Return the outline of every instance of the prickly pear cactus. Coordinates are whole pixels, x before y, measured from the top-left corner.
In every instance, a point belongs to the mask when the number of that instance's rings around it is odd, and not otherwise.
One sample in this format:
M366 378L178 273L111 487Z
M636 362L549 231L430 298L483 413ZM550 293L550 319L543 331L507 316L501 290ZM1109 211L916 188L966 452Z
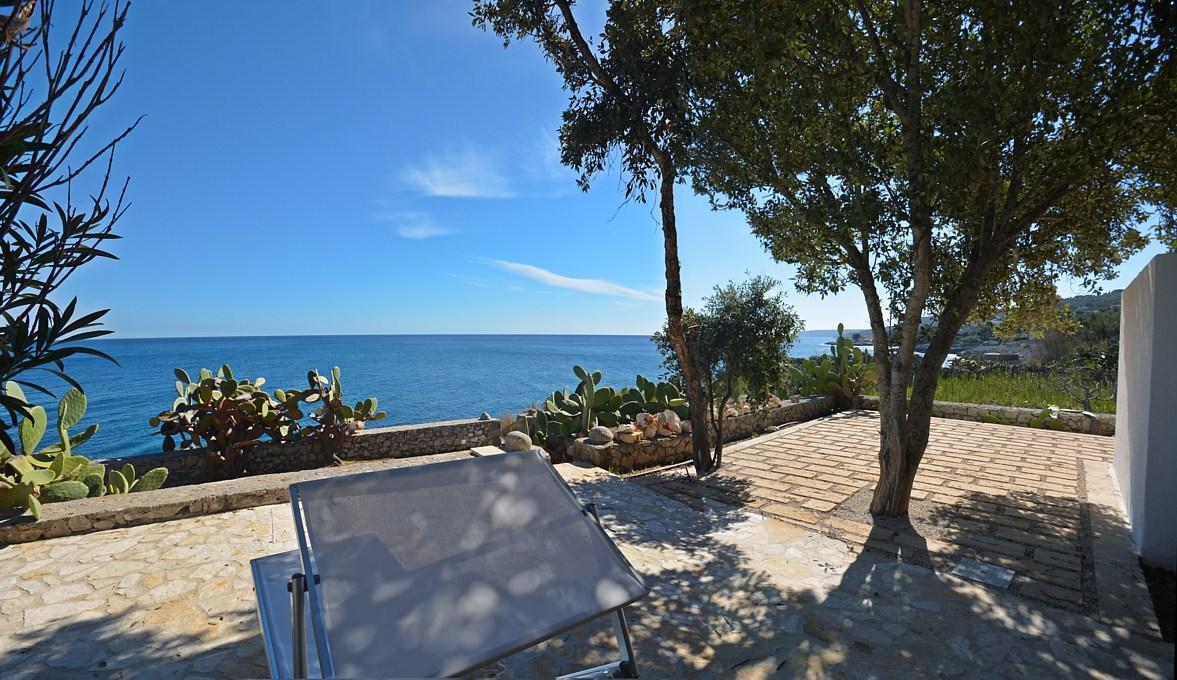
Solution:
M89 490L86 484L82 482L73 480L66 480L53 483L46 486L41 489L39 498L42 503L51 503L78 500L87 497Z
M131 491L136 492L149 491L158 489L164 485L168 475L168 469L163 467L157 467L147 472L132 485Z
M87 488L87 497L99 497L106 495L106 487L104 483L104 473L98 472L90 472L85 475L81 481Z

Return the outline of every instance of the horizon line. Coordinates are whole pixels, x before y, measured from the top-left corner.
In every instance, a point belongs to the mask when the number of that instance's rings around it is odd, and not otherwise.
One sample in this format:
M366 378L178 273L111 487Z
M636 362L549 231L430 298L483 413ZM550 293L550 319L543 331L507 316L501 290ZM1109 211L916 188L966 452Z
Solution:
M590 337L649 337L653 334L641 333L570 333L548 332L521 333L467 332L405 332L403 333L303 333L238 335L195 335L133 336L119 335L118 337L106 336L87 341L152 340L174 340L274 338L335 337L400 337L457 336L524 337L544 336L557 337L577 336ZM801 333L820 332L837 333L837 328L804 329ZM869 328L847 328L843 331L852 331L869 330Z

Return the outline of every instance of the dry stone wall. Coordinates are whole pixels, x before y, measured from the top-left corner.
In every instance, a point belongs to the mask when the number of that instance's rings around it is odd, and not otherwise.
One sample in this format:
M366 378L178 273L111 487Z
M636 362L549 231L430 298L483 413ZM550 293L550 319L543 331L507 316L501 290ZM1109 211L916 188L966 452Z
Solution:
M568 445L568 455L573 460L586 462L598 467L621 473L687 461L692 458L691 435L685 434L675 437L663 437L631 443L617 441L607 444L590 444L586 438L576 439ZM802 397L798 402L786 403L779 407L729 418L724 421L724 441L728 442L746 438L762 432L771 427L785 423L810 420L834 413L834 402L831 397Z
M981 422L989 422L1031 428L1030 421L1038 417L1042 409L1023 408L991 405L937 401L933 403L932 416L936 417ZM1092 414L1071 410L1059 410L1058 420L1064 431L1110 436L1115 434L1115 414ZM858 406L863 409L878 411L878 396L861 396Z
M344 460L367 460L410 457L470 449L475 446L497 443L502 425L498 420L465 419L412 425L404 425L362 430L346 440L340 455ZM332 453L317 439L281 444L261 444L248 453L247 473L252 474L271 474L311 469L332 464ZM206 450L197 449L179 452L105 460L108 465L121 465L129 461L140 472L156 467L165 467L169 470L168 487L205 483L223 478L214 467L208 464Z

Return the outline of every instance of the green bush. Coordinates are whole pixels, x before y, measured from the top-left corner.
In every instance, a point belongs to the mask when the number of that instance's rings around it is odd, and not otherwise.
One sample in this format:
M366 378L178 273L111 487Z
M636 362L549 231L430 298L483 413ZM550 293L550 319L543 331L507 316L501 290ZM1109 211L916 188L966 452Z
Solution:
M74 388L65 394L58 406L56 429L60 443L37 450L47 428L48 416L43 406L31 406L19 426L20 453L10 450L6 444L0 443L0 510L26 510L40 520L42 504L113 494L160 489L169 474L166 468L156 468L138 478L132 464L126 464L119 470L107 470L105 465L93 463L84 456L73 455L72 451L92 437L99 430L96 423L77 435L69 436L69 430L79 423L87 408L87 399L80 390ZM5 387L5 394L29 403L16 383L10 382Z
M326 442L333 451L338 451L347 436L362 428L365 422L386 418L386 413L378 410L376 398L371 397L349 405L343 402L343 392L339 367L333 368L330 379L313 370L308 372L308 389L275 390L272 395L261 389L266 380L260 377L253 380L236 378L226 363L214 374L210 369L201 369L198 380L193 381L183 369L175 368L177 397L171 408L152 418L150 423L164 439L163 450L202 448L207 450L211 463L237 474L247 473L246 456L251 449L264 441L287 442L314 437ZM304 419L310 419L314 424L304 424Z
M806 359L791 370L798 393L806 395L819 394L833 396L839 408L847 408L851 406L855 397L860 396L868 387L873 386L876 378L876 369L869 355L853 345L852 340L844 336L844 325L840 323L837 328L838 336L828 355L817 358Z
M589 372L579 366L574 366L573 371L580 381L575 390L564 389L553 392L537 411L531 435L535 441L542 444L550 438L568 438L583 434L596 425L611 427L632 423L639 413L657 414L667 410L675 411L681 419L688 416L688 401L672 383L655 383L640 375L636 377L637 388L626 387L619 391L611 387L598 387L603 377L600 371Z

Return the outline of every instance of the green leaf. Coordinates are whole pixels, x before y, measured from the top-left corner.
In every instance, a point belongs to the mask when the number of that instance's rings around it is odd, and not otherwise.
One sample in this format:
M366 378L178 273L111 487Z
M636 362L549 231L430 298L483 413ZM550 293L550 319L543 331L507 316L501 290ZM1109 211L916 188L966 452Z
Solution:
M59 405L57 422L59 431L71 429L78 424L86 412L88 403L85 394L77 388L71 388L63 397Z
M42 508L40 501L34 496L31 495L27 497L28 509L32 515L37 520L41 520Z
M174 369L174 374L179 382L187 384L192 382L188 374L185 370L180 368Z
M29 403L23 391L17 383L12 381L5 383L5 393L9 396L27 404Z
M29 416L23 419L19 429L22 452L29 455L34 452L37 445L42 439L46 429L48 417L45 409L40 406L34 406L29 409Z
M57 478L56 472L49 469L41 469L32 471L22 476L22 480L27 483L39 486L51 483Z
M109 473L109 483L108 487L110 492L117 494L129 492L130 485L127 479L117 470L111 470Z

